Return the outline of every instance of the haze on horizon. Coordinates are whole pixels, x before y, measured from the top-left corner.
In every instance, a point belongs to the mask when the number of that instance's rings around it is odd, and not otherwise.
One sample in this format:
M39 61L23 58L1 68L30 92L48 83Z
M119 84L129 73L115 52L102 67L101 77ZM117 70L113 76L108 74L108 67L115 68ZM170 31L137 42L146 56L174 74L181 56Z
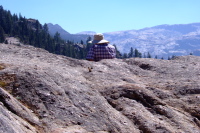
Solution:
M21 13L21 15L27 18L31 18L38 19L41 24L48 23L57 24L67 31L72 34L84 31L93 31L102 33L126 30L139 29L165 24L184 24L200 22L200 16L199 14L200 10L199 6L200 4L200 0L153 0L149 1L143 0L104 0L99 1L97 0L62 0L52 1L44 0L42 1L38 0L30 1L22 0L18 1L8 0L0 0L0 6L1 4L5 10L10 10L12 14L17 14Z

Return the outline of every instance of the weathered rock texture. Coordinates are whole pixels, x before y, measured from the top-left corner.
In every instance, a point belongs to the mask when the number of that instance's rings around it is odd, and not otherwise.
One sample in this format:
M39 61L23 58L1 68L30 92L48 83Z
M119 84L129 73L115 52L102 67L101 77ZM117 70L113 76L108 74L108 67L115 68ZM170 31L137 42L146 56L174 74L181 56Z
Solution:
M173 60L166 60L134 58L123 60L118 59L110 60L103 60L99 62L91 62L83 60L78 60L48 53L47 51L29 46L22 46L0 44L0 132L5 133L86 133L91 132L98 133L191 133L200 133L200 57L190 56L178 57ZM92 70L89 72L88 66Z

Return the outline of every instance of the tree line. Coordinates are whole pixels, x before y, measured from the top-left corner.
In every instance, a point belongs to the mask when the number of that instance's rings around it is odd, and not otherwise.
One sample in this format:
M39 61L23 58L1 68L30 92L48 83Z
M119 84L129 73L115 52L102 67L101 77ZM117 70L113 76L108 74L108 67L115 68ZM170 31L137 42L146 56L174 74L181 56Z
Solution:
M10 11L8 10L4 10L2 6L0 6L0 43L6 42L7 43L11 43L5 41L6 37L15 37L19 39L22 43L40 48L42 48L52 53L66 56L79 59L84 59L87 53L86 49L88 49L88 46L84 45L82 40L80 43L76 43L72 41L68 40L63 40L58 32L52 37L49 33L47 24L42 25L38 20L34 19L28 19L24 17L20 14L19 15L15 14L12 15ZM88 37L88 41L92 40Z
M129 58L137 57L140 58L152 58L151 54L148 52L146 55L145 53L143 54L140 52L139 51L137 48L133 49L135 48L131 47L129 52L127 53L123 53L122 55L118 49L117 49L116 45L114 45L116 49L116 54L117 58L122 58L120 59ZM157 57L158 56L154 57L157 58Z
M88 43L88 42L92 40L92 37L88 37L85 43L81 40L80 42L75 42L68 40L63 40L58 32L52 37L49 33L47 24L42 25L38 20L34 19L28 19L24 17L20 14L19 15L15 14L12 15L10 11L8 10L4 10L2 6L0 6L0 43L6 42L7 43L11 43L6 41L5 38L10 36L18 38L21 42L25 44L34 46L35 47L42 48L52 53L66 56L79 59L85 59L86 56L92 44ZM116 45L114 45L116 49L117 58L130 58L134 57L145 58L151 58L151 56L149 53L146 55L142 56L142 54L136 49L131 48L129 53L125 53L121 54L117 48Z

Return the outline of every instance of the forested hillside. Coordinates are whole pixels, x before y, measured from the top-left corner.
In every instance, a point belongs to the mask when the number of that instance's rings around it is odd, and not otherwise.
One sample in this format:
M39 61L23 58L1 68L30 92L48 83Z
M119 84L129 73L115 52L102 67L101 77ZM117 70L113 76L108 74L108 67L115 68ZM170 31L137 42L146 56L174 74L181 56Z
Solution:
M19 39L23 44L30 45L40 48L42 48L52 53L66 56L78 59L85 59L86 56L88 51L92 44L86 43L92 39L91 37L87 37L86 42L85 42L81 40L80 42L76 42L69 40L65 40L61 37L60 33L56 32L54 36L50 35L47 24L42 25L37 19L28 18L30 19L28 19L20 14L19 15L15 14L10 14L12 13L8 10L4 10L2 5L1 7L0 5L0 43L4 43L3 42L7 44L11 43L6 40L6 37L15 37ZM116 48L117 54L117 58L125 58L138 57L142 57L142 54L136 49L130 48L130 52L128 53L123 53L123 55L118 51L116 45L114 45ZM151 57L150 55L146 57Z
M12 13L8 10L4 10L2 6L0 6L0 43L11 43L7 41L6 42L6 37L14 37L18 38L21 42L25 44L30 45L41 48L43 48L48 51L56 54L63 55L74 58L83 59L85 58L89 46L88 46L81 41L80 44L76 42L75 44L74 42L67 40L63 40L58 32L53 36L55 37L51 37L48 31L48 27L47 24L42 25L38 20L34 19L28 19L24 17L20 14L19 15L15 14L10 14ZM88 38L88 41L92 39Z

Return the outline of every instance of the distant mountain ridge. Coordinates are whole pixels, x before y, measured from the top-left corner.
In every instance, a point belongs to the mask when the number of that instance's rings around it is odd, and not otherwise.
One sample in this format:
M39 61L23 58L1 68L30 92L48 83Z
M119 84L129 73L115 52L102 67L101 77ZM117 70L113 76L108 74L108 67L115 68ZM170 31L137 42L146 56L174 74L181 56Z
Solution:
M82 39L82 41L86 41L86 39L91 35L87 34L89 35L83 34L71 34L62 28L60 25L56 24L55 25L51 23L49 23L47 24L49 31L50 35L53 36L54 36L56 32L60 33L61 38L67 41L67 40L74 41L76 44L76 42L80 42Z
M115 44L120 51L120 52L124 53L124 52L128 53L131 47L136 48L142 53L144 54L151 53L152 56L164 57L166 58L170 56L177 55L177 56L182 55L187 55L191 53L193 53L195 56L197 52L199 56L198 48L199 50L200 48L200 23L193 23L189 24L185 24L165 25L160 25L152 27L142 29L138 30L132 30L120 31L103 33L105 37L105 39L110 40L111 44ZM74 40L78 40L82 39L84 41L86 40L88 36L91 36L97 32L92 31L88 31L80 32L77 34L62 34L62 29L61 31L61 37L66 38L73 38Z
M75 33L78 34L82 34L89 35L93 35L97 33L93 31L82 31L84 32Z
M46 24L48 25L50 35L55 35L56 31L57 32L61 33L59 34L63 36L61 37L68 36L70 33L64 30L61 26L57 24L54 25L51 23Z
M175 55L187 55L191 53L192 53L198 49L200 49L200 23L195 23L191 24L187 24L169 25L161 25L153 27L141 29L142 30L136 30L120 31L114 32L104 33L105 38L111 41L111 43L116 44L116 45L121 52L129 52L129 51L131 47L136 48L141 52L144 53L150 52L153 56L158 56L162 57L163 56L165 57Z

